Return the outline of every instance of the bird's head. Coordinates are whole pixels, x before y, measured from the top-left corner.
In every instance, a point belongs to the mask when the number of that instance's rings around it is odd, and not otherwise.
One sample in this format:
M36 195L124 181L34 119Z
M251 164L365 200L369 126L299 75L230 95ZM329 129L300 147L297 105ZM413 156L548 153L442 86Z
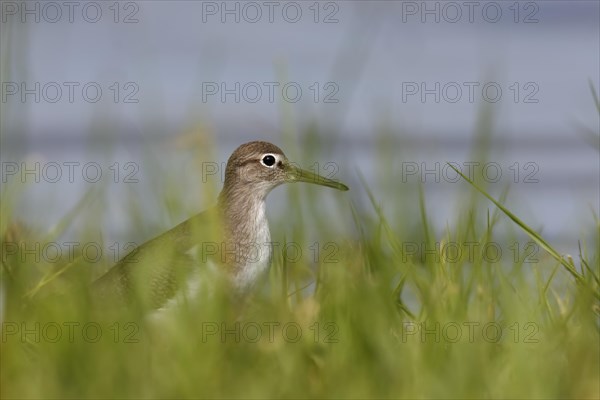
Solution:
M270 143L262 141L253 141L240 146L231 154L226 167L224 189L230 190L234 186L239 188L243 187L265 196L274 188L284 183L301 182L306 182L329 187L344 191L348 190L347 186L309 171L302 169L290 162L280 148Z

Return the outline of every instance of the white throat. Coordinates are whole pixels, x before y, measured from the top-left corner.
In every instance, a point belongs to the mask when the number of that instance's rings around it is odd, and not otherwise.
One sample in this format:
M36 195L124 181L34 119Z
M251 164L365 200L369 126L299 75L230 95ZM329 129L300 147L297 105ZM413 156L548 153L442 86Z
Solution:
M248 236L243 244L252 247L246 264L233 278L234 287L244 291L254 286L261 277L267 270L270 264L272 253L272 247L269 227L266 212L265 200L254 203L253 209L247 211L254 217L253 225L258 229L251 231L254 233Z

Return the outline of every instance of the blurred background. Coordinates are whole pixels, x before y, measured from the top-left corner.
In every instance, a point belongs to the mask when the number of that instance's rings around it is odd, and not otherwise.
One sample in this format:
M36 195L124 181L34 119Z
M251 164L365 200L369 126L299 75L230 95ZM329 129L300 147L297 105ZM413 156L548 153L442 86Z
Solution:
M87 2L1 1L1 145L3 202L10 201L9 191L19 194L11 213L23 223L49 230L91 193L97 200L87 210L103 210L97 229L115 240L131 240L131 199L147 224L170 226L207 207L215 198L226 158L240 143L261 138L281 146L290 159L350 185L352 203L362 204L368 201L358 176L362 173L383 208L417 207L417 188L422 182L432 224L443 231L467 186L445 165L449 161L485 184L496 198L509 186L506 205L564 251L575 251L578 240L593 228L591 215L599 213L600 171L598 147L599 117L592 93L599 88L600 3L593 1L402 2L376 1L294 2L110 1ZM285 190L277 189L269 199L269 212L274 219L286 214ZM486 151L485 159L473 156L478 144ZM169 197L178 207L165 207L162 198ZM77 221L67 235L77 236ZM142 240L155 233L137 233Z

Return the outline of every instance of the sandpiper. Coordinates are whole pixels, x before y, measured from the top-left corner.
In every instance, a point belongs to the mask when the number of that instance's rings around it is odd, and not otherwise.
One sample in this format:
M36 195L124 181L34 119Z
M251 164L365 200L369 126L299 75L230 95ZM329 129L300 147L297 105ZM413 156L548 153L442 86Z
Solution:
M194 216L155 238L141 245L124 257L93 284L94 291L101 299L123 301L131 300L134 295L145 307L160 308L190 286L190 282L197 280L198 272L204 270L215 270L236 293L247 293L267 270L270 264L272 251L270 233L265 210L265 198L272 189L284 183L305 182L321 185L344 191L349 189L346 185L299 168L291 164L281 149L270 143L262 141L253 141L242 145L233 152L227 163L223 188L214 207ZM208 265L212 268L202 268Z

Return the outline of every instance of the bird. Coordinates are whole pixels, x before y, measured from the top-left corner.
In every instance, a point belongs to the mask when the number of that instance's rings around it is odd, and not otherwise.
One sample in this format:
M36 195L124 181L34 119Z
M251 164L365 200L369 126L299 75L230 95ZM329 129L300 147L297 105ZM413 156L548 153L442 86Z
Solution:
M227 284L236 295L242 296L253 291L270 266L273 251L265 203L266 197L274 188L286 183L305 182L345 191L349 190L348 186L303 169L291 163L280 148L266 141L253 141L241 145L231 154L226 165L224 183L215 206L188 219L169 230L137 247L125 256L92 284L95 298L104 303L109 302L120 305L130 303L134 299L145 308L161 309L179 298L197 290L200 285L211 285L213 280Z

